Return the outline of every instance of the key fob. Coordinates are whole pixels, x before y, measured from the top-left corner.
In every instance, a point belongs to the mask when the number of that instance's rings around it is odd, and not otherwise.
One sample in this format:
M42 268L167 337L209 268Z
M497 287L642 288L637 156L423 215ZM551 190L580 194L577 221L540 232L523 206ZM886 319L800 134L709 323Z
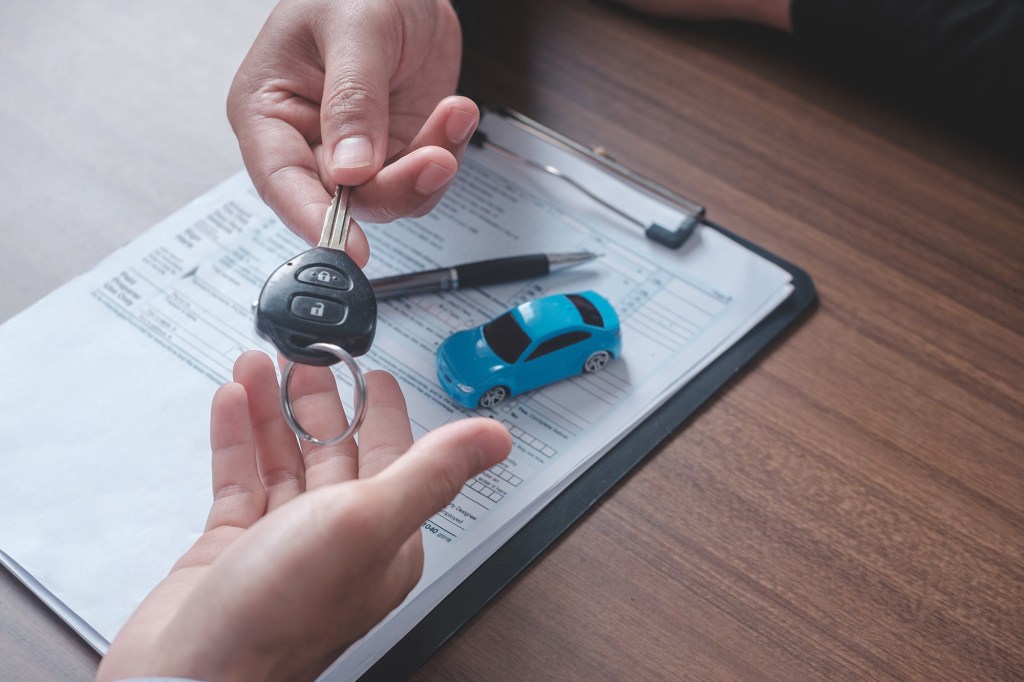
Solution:
M364 273L346 253L338 249L314 247L283 264L272 273L265 284L256 303L255 326L260 335L271 342L289 360L310 365L329 366L339 359L327 352L306 349L309 344L317 342L335 344L354 356L364 355L371 346L375 332L377 317L377 305L373 289Z

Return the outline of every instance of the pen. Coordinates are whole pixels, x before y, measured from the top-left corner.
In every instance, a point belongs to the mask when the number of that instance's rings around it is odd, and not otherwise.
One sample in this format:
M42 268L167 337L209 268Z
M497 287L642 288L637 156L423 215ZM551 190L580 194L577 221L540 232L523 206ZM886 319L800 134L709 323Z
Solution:
M503 283L543 276L556 271L578 265L596 258L597 254L586 252L537 254L500 258L463 264L449 267L374 279L370 281L377 299L383 299L418 294L434 293Z

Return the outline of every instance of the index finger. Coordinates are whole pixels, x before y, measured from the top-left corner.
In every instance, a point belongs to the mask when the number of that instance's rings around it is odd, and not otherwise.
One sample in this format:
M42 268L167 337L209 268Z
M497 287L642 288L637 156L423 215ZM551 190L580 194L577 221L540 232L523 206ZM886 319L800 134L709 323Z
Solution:
M284 120L268 116L235 124L244 163L259 194L289 228L309 244L316 244L320 239L324 220L333 196L326 190L321 179L315 153L301 132ZM352 222L353 231L349 236L346 251L360 266L366 265L369 255L368 245L359 226Z
M260 196L292 231L310 245L319 241L323 220L332 198L320 180L313 152L301 135L282 121L275 119L265 119L238 132L243 161Z

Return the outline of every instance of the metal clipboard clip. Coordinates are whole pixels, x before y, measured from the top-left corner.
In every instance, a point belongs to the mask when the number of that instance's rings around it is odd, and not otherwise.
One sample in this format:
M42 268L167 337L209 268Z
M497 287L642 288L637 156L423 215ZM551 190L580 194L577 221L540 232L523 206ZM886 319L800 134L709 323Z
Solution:
M590 188L569 170L515 151L486 133L478 130L469 142L476 147L494 152L514 161L548 174L570 185L585 196L629 222L640 227L648 239L671 248L679 248L689 238L705 216L704 207L634 172L606 155L601 148L592 149L576 142L514 111L503 108L491 108L484 111L484 115L496 115L502 117L519 129L595 167L598 172L608 175L659 202L672 207L682 216L668 226L657 220L646 220L621 208Z

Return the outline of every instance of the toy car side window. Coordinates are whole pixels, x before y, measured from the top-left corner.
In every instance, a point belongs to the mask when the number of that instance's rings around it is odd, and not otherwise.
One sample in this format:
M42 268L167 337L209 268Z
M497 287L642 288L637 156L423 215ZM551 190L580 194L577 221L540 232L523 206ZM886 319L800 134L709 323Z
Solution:
M527 359L529 361L550 353L567 347L591 337L591 333L584 331L574 331L559 335L541 343Z
M530 338L510 313L506 313L483 325L483 334L486 341L493 351L504 361L511 364L515 362L527 348L531 342Z

